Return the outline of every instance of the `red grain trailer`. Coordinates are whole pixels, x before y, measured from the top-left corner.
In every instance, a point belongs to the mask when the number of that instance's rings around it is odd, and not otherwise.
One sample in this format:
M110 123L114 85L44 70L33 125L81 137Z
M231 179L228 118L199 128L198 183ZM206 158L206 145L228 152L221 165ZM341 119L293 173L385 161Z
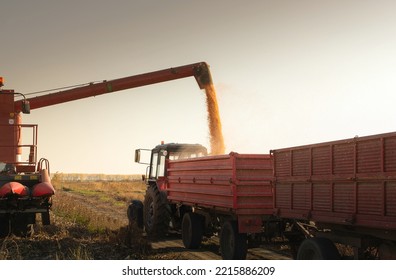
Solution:
M169 202L177 205L190 206L193 212L185 212L182 224L182 237L186 247L194 247L199 244L194 241L202 236L194 236L203 221L207 228L211 224L217 224L221 227L220 238L221 251L224 259L245 258L247 247L246 239L248 233L260 233L262 229L262 221L269 219L273 212L273 193L271 184L272 176L272 163L270 155L259 155L231 153L227 155L211 156L185 160L168 161L167 170L167 197ZM191 219L191 214L197 217Z
M322 258L339 258L339 253L333 243L338 243L352 246L355 258L364 258L374 253L380 258L396 259L396 133L391 133L365 137L357 137L345 140L281 149L271 151L274 163L275 214L278 218L300 221L299 226L305 231L308 238L299 246L297 258L303 259Z

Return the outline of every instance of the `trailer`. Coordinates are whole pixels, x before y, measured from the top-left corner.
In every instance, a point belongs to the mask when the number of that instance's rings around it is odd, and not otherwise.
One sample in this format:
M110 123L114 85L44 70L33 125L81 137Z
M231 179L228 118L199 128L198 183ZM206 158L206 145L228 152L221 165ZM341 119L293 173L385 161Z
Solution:
M147 178L148 188L144 203L133 201L128 210L131 225L136 220L140 221L139 226L144 227L149 235L162 238L170 228L180 230L185 248L198 248L204 235L218 234L220 241L220 249L223 259L242 259L246 257L248 245L257 244L266 245L261 241L268 241L274 236L281 237L288 244L295 259L396 259L396 132L296 147L273 150L268 154L245 154L231 153L227 155L196 157L198 153L191 148L183 160L170 150L177 146L179 151L188 144L164 144L153 149ZM155 227L159 218L161 216L161 227Z
M261 233L263 220L269 220L273 211L273 193L271 184L272 174L271 156L267 155L258 155L231 153L227 155L204 157L186 160L168 161L167 170L167 183L166 190L168 202L183 210L181 230L184 245L188 248L195 248L200 245L203 234L207 231L220 229L220 241L221 253L224 259L245 259L247 251L247 240L248 234Z
M297 252L300 259L325 257L338 258L339 253L334 244L341 244L349 246L353 251L354 258L361 259L376 256L381 259L396 258L396 133L383 134L303 146L270 151L274 162L274 213L278 217L295 221L305 224L306 234L307 239L302 242Z

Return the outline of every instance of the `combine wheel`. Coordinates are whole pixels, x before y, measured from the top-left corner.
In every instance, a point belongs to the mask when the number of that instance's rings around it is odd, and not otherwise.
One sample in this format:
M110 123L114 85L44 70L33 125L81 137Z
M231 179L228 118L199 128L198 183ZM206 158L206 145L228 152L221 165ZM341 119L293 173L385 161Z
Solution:
M143 208L143 219L145 230L148 236L153 237L159 237L164 236L168 232L170 220L170 208L166 198L165 194L160 192L157 187L153 186L149 186L147 189L144 201Z
M16 235L17 236L28 237L32 236L34 232L34 228L33 226L35 222L35 213L28 213L26 214L15 214L17 215L11 217L11 227L12 233Z
M182 238L185 248L190 249L196 249L200 247L202 241L203 231L203 221L202 217L198 214L192 212L188 212L184 214L182 222Z
M8 236L10 233L10 220L9 215L4 215L6 216L0 216L0 238L1 238Z
M226 221L223 225L220 234L220 242L221 252L222 258L226 260L241 259L246 259L247 251L247 235L239 233L237 223L236 221Z
M47 212L41 213L42 224L45 225L50 225L50 215L48 210Z
M335 260L340 259L339 253L336 247L332 241L326 238L320 238L317 237L313 238L309 238L304 240L301 244L298 250L297 257L298 260Z

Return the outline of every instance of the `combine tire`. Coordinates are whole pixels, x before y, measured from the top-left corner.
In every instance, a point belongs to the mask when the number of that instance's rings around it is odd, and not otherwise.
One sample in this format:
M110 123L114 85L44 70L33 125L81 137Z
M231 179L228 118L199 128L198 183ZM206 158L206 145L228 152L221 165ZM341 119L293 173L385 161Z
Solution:
M198 214L192 212L188 212L184 214L182 222L182 238L185 248L190 249L196 249L200 247L202 241L203 231L203 221L202 217Z
M17 236L25 237L29 237L33 235L34 231L34 227L33 226L35 223L35 213L29 213L25 214L15 214L17 215L11 217L11 227L12 233L16 235Z
M226 221L223 225L220 234L220 239L221 255L224 260L231 260L246 259L247 251L247 238L246 234L238 233L238 227L236 221Z
M297 257L298 260L335 260L340 259L339 253L336 247L332 241L326 238L308 238L303 241L300 246L298 250Z
M147 189L144 201L143 208L143 219L145 230L148 236L154 238L158 237L162 237L168 232L170 220L170 208L166 198L166 194L159 191L157 187L153 186L149 186Z
M8 236L10 233L10 220L9 215L5 215L0 217L0 238L2 238Z

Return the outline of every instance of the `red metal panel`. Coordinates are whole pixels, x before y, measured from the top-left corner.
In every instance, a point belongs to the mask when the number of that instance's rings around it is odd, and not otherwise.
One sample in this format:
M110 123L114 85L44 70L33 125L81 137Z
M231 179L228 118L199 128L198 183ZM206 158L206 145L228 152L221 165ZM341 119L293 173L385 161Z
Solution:
M309 183L296 183L294 184L293 185L293 190L292 194L293 202L292 207L293 205L293 209L301 209L310 210L311 208L311 184Z
M332 207L331 199L332 195L332 184L330 183L317 183L313 185L313 210L322 211L331 211Z
M333 174L337 175L340 174L354 174L355 170L355 146L354 142L350 142L352 143L345 143L337 144L333 146Z
M311 164L311 157L310 150L311 149L307 148L305 149L301 149L293 150L292 153L292 175L295 176L310 176L311 174L311 168L310 170Z
M325 146L321 147L316 147L312 148L312 160L313 168L312 166L313 175L322 175L331 174L332 170L331 151L331 146Z
M347 182L340 182L334 184L334 203L333 208L334 206L334 212L345 213L354 213L355 211L355 183Z
M180 203L194 206L204 208L216 209L216 211L236 215L238 219L240 232L259 232L262 224L257 221L262 221L263 217L267 215L273 214L273 194L271 182L273 178L273 174L272 163L270 155L251 155L232 153L228 155L213 156L184 160L167 161L167 173L168 182L167 191L168 199L174 203Z
M375 139L365 141L357 142L357 173L365 173L382 172L382 143L381 138Z
M292 209L292 188L291 184L278 182L276 183L275 194L275 206L276 208L287 209Z
M396 157L395 153L396 149L396 136L394 137L389 137L384 139L384 166L384 171L387 172L396 172Z
M396 230L396 133L383 134L363 137L277 150L272 151L274 159L275 189L275 206L281 217L298 218L310 217L313 221L320 222L345 224L364 227L389 229Z
M276 153L276 157L274 158L274 162L275 170L274 168L275 175L280 177L291 176L291 152L287 150L283 150L285 151L280 151Z
M396 217L396 202L395 204L396 198L396 182L392 181L394 182L387 182L385 188L385 194L386 204L385 211L385 215L389 216L393 216Z
M357 213L361 214L370 215L375 215L379 216L384 214L382 210L384 206L382 186L382 182L378 181L379 182L362 182L358 183L357 191L358 189L357 198L358 203L357 208Z

